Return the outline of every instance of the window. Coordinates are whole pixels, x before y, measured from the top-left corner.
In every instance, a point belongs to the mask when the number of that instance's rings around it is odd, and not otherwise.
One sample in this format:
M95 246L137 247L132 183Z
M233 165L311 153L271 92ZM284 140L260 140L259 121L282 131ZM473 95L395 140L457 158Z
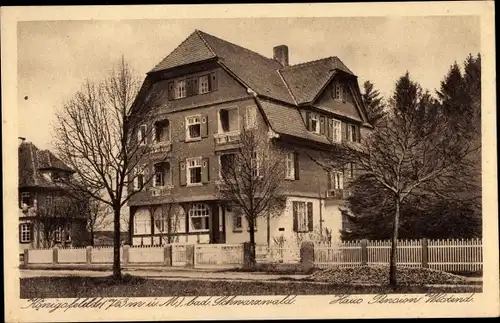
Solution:
M153 130L153 141L156 143L165 142L169 142L170 140L170 124L168 120L161 120L163 121L159 121L155 122Z
M58 226L54 231L54 242L60 242L62 241L62 237L63 231L61 226Z
M47 194L45 198L45 201L47 205L51 205L53 202L53 196L51 194Z
M286 178L289 179L295 179L295 156L294 152L288 152L287 151L285 160L286 164Z
M29 192L22 192L21 195L21 203L22 207L23 205L32 206L32 202L31 195Z
M67 222L65 228L65 241L67 242L71 242L72 223L71 222Z
M319 121L319 117L317 114L311 113L310 116L310 129L312 132L319 133L320 131Z
M187 162L187 185L198 184L202 182L201 174L202 172L201 158L194 158L192 159L188 159Z
M142 189L144 185L144 176L143 172L139 172L138 170L135 175L133 181L133 187L135 191L138 191Z
M348 125L347 128L347 137L348 141L354 142L358 142L359 141L358 134L358 129L357 125Z
M253 227L255 232L257 229L257 218L255 218L253 222ZM248 222L248 230L250 230L250 221L246 221Z
M251 162L252 176L255 177L259 177L260 175L260 165L259 154L255 151L253 151L252 154Z
M335 83L333 89L334 93L334 99L339 100L344 100L344 89L343 85L339 83Z
M169 224L168 225L169 220L168 216L165 214L160 214L156 216L155 217L155 229L162 233L167 232L168 232Z
M349 178L353 178L354 176L354 164L352 163L347 163L346 167L347 169L347 175Z
M21 223L19 227L20 231L20 242L23 243L27 243L31 242L31 224L29 223Z
M341 131L341 122L337 120L333 119L332 120L332 141L335 142L340 142L342 137L341 136L342 132Z
M196 203L189 209L188 213L190 221L190 231L196 232L197 231L208 231L209 227L209 223L210 211L207 205L202 203Z
M146 139L147 133L146 135L147 130L147 126L145 125L141 125L138 130L137 135L137 137L139 145L143 145L146 143Z
M163 164L156 164L155 163L154 168L153 187L161 187L165 186L165 170Z
M219 112L219 133L223 133L227 132L238 131L239 127L238 108L230 108L228 109L220 109Z
M247 107L245 111L245 124L247 129L250 129L255 127L256 126L257 112L257 108L254 106L249 106L251 107Z
M151 219L149 215L149 214L144 213L140 213L135 215L134 218L134 233L137 234L150 234L151 232Z
M56 182L57 183L62 181L62 179L59 173L55 172L52 173L52 178L53 182Z
M205 75L200 77L199 78L199 91L198 89L199 94L204 94L210 92L210 90L209 75Z
M237 211L233 208L229 206L227 207L226 208L226 212L228 212L232 217L233 229L234 231L238 231L242 230L242 223L243 217L241 213Z
M234 164L235 156L232 152L231 154L226 154L220 155L220 173L226 172L230 172ZM220 178L222 178L222 175L220 175Z
M308 231L308 221L306 209L306 203L304 202L294 202L297 222L297 231L300 232L304 232Z
M201 116L192 116L186 118L186 138L189 139L200 139L201 137Z
M330 178L331 188L334 189L343 189L343 172L333 171L330 174Z
M186 80L180 80L175 82L175 99L178 99L186 97Z

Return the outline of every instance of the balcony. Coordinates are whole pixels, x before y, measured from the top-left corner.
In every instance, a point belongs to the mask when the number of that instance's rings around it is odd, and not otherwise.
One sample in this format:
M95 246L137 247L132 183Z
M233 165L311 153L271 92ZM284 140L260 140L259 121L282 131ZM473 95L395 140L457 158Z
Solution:
M327 193L326 197L333 200L342 200L348 198L349 195L349 191L345 189L332 189L325 192Z
M150 145L149 148L149 152L150 154L167 153L171 151L172 147L171 142L169 141L162 141L160 142L156 142Z
M172 185L164 185L166 186L162 186L152 187L149 189L151 193L151 196L155 197L166 196L171 194L171 191L173 187Z
M240 132L238 129L237 131L233 131L221 133L218 133L214 135L216 145L231 144L238 143L239 141Z

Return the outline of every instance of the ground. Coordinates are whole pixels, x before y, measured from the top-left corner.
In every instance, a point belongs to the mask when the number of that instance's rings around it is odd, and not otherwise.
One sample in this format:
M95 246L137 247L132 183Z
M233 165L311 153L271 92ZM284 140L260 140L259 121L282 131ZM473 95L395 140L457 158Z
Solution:
M291 275L265 274L238 272L220 272L176 270L155 270L151 268L127 269L124 272L126 278L123 282L117 283L109 279L111 272L103 270L99 271L87 270L21 270L21 298L49 298L53 297L64 298L87 297L115 297L119 296L142 297L190 296L245 295L271 295L358 294L401 293L428 293L444 292L455 293L482 292L482 285L457 285L403 286L395 290L386 285L354 285L335 283L315 282L307 275Z

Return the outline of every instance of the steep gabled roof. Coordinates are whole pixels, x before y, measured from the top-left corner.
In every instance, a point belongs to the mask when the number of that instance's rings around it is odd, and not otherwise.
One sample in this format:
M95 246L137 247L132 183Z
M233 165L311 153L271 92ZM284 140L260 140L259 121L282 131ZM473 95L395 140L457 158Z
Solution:
M207 45L201 37L199 32L195 31L156 66L150 72L155 72L193 63L207 60L217 57L214 53Z
M218 58L219 63L227 69L239 79L244 85L249 87L258 94L262 96L266 96L277 100L289 103L294 103L293 99L278 71L282 67L280 63L250 50L227 41L200 31L196 30L182 43L159 64L150 72L155 72L181 66L214 58Z
M49 169L53 169L60 170L64 172L73 172L73 170L66 165L58 158L54 154L47 150L40 150L32 142L22 142L18 148L19 164L19 187L54 187L55 184L45 178L40 170Z
M332 77L339 70L352 75L355 74L336 56L282 68L280 71L284 79L287 83L298 105L299 104L311 103L314 99Z

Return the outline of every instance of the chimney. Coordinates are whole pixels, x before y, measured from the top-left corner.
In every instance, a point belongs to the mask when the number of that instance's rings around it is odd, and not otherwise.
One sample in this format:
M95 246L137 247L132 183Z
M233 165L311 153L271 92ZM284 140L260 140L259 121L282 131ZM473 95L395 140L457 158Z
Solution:
M274 56L272 57L277 61L284 67L289 65L288 48L286 45L278 45L280 46L275 46L273 49Z
M22 143L27 139L24 137L19 137L17 138L21 141L19 142Z

